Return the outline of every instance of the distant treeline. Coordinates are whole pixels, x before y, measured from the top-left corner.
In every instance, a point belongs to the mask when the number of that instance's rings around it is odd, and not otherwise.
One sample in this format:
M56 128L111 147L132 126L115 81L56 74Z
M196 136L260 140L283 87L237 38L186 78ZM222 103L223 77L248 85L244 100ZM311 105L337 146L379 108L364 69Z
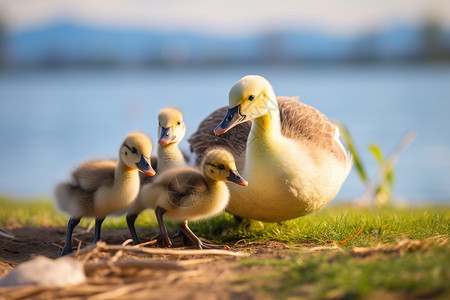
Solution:
M112 67L137 66L141 67L190 66L218 66L234 64L266 64L345 63L402 62L450 61L450 30L444 28L436 21L430 19L417 26L399 26L367 33L354 37L343 37L320 32L291 29L255 36L226 38L187 33L164 33L139 30L123 30L103 29L88 27L77 24L59 23L10 34L0 21L0 66L12 68L23 67Z

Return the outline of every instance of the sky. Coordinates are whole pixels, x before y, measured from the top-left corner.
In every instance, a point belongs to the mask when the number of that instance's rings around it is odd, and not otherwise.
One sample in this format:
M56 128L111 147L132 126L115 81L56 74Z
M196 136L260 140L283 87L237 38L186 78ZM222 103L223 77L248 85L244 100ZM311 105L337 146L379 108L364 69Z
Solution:
M187 31L213 35L245 35L287 28L306 28L344 35L352 35L389 26L394 23L405 24L414 24L430 15L436 18L446 27L450 29L450 0L326 0L226 0L158 0L0 0L0 16L6 24L9 31L13 32L60 21L66 21L102 27L127 27L165 31Z

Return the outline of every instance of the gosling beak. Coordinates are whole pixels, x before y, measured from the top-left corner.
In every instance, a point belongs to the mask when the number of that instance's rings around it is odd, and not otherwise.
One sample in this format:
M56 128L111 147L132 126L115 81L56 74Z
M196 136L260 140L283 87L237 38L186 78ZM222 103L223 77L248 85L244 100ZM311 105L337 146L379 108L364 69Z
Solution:
M237 106L231 109L229 108L226 115L223 120L214 130L215 135L219 135L224 133L226 132L235 126L239 124L244 120L246 116L241 114L240 111L240 105L237 105Z
M229 181L237 184L243 186L248 186L248 182L243 178L241 176L238 172L237 170L230 170L230 174L227 178Z
M151 165L148 158L147 158L143 155L141 155L141 159L139 163L136 163L137 166L139 170L140 170L149 176L154 176L156 173L151 166Z
M164 146L167 145L177 137L173 135L172 126L168 127L169 128L162 127L161 135L158 141L159 144Z

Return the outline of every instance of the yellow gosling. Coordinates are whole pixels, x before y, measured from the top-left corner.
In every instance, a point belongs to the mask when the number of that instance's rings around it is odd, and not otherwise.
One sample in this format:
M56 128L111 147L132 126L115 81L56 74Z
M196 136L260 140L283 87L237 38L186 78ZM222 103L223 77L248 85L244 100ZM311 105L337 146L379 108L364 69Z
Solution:
M79 223L82 217L95 217L96 221L94 238L93 243L97 242L100 238L101 224L108 215L122 211L128 207L135 199L139 192L140 184L138 170L143 172L150 176L156 175L149 161L150 155L152 151L152 144L149 138L144 134L137 132L133 132L128 135L120 147L118 161L108 160L101 160L87 161L80 166L71 174L71 178L69 182L63 182L57 185L55 192L58 208L71 216L68 223L66 240L62 255L72 252L71 240L73 230Z
M168 247L172 245L166 228L164 222L164 218L177 221L180 228L190 240L196 248L200 249L205 248L222 248L223 246L208 244L201 241L188 227L188 220L195 220L206 219L221 213L225 208L229 199L229 190L224 182L230 182L242 186L248 186L247 181L241 177L237 171L233 156L228 151L221 149L212 149L205 156L202 163L202 171L192 168L177 168L168 170L156 178L153 184L144 186L139 195L142 201L146 201L148 206L154 209L156 214L160 230L157 236L158 242L161 246Z
M187 166L185 158L178 146L179 142L185 137L186 128L183 119L183 114L179 109L170 107L161 110L158 115L158 120L159 124L158 129L158 135L159 137L157 149L156 168L159 176L168 169L184 167ZM135 225L135 220L142 211L147 208L146 203L141 201L142 198L138 197L134 203L130 207L126 218L129 229L133 239L133 244L139 244L139 239L136 232ZM143 181L141 177L141 188L146 185L151 183L154 179L154 177L146 177Z

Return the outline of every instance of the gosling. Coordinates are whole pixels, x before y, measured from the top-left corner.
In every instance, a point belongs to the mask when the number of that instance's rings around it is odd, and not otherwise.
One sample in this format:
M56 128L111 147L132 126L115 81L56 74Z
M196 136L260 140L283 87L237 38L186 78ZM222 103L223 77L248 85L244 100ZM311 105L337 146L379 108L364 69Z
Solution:
M139 170L150 176L156 175L149 161L152 150L151 140L144 133L134 132L128 135L120 147L118 161L110 160L97 160L85 162L74 171L69 182L63 182L57 185L55 192L58 208L71 216L68 222L65 245L61 253L62 257L72 252L71 242L73 230L79 223L82 217L95 217L95 235L92 243L96 243L100 238L101 224L108 215L122 211L128 207L135 199L140 191Z
M158 135L159 137L157 149L157 157L156 159L158 176L162 174L165 171L174 168L186 167L187 165L185 158L178 146L179 142L185 137L186 129L182 112L178 109L170 107L161 110L158 115L158 120L159 124L158 129ZM139 244L139 239L136 232L135 225L135 220L142 211L147 208L146 204L141 202L142 198L138 197L134 203L130 207L126 219L129 230L133 240L133 244ZM155 177L151 177L145 176L145 179L141 178L141 188L147 184L151 184Z
M171 169L162 174L156 178L153 184L145 185L141 190L139 198L147 203L148 207L154 208L159 226L159 233L154 237L160 246L166 247L170 247L172 244L165 226L163 218L171 219L178 222L178 226L189 239L195 247L199 249L208 248L223 248L224 246L210 244L203 242L192 232L188 226L188 220L197 220L210 218L224 211L229 199L230 194L225 182L231 182L243 186L249 185L246 180L242 178L236 169L234 158L231 153L223 149L212 149L205 156L202 163L202 172L196 169L187 167Z

